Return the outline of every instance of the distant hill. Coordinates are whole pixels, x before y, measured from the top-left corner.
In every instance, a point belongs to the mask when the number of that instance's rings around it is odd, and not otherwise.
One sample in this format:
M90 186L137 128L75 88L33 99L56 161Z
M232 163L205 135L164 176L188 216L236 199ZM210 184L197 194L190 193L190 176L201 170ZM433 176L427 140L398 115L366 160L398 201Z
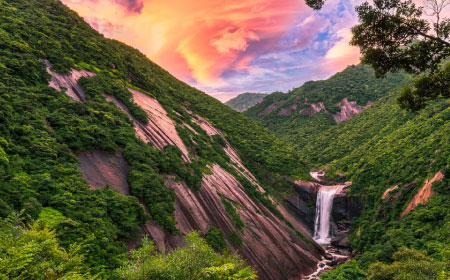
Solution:
M248 93L248 92L239 95L232 99L226 102L225 105L226 105L233 109L237 111L242 112L255 105L268 94L258 93Z
M406 74L389 74L383 79L375 78L373 69L365 65L350 66L326 80L310 81L287 93L276 92L266 96L256 105L248 109L244 114L253 119L280 137L297 147L302 147L315 140L319 132L343 122L360 113L374 102L406 81Z

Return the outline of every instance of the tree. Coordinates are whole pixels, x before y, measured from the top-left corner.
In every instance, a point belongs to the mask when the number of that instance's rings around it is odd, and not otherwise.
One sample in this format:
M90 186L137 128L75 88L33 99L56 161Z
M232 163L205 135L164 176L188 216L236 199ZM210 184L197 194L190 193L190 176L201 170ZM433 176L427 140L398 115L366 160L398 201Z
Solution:
M145 238L143 240L142 247L130 252L131 258L117 271L122 279L131 279L135 280L144 279L170 279L191 280L195 279L238 280L250 280L257 279L255 272L251 267L247 266L242 258L236 254L221 254L216 252L209 246L205 240L201 238L199 232L192 232L183 238L188 246L173 250L168 254L164 254L158 251L152 242Z
M383 77L386 73L404 70L419 77L411 87L405 88L399 96L398 101L401 107L412 111L416 111L424 107L428 101L441 97L450 97L450 90L446 81L450 79L449 73L441 65L450 55L450 19L441 17L443 10L450 4L450 0L426 0L423 7L417 5L411 0L376 0L371 4L367 2L355 7L360 23L352 28L353 37L351 44L359 47L362 55L361 61L372 66L375 70L377 77ZM306 0L307 4L315 9L320 9L325 1L321 0ZM432 91L423 89L424 84L436 83Z
M40 228L39 223L33 224L27 229L17 214L13 213L8 217L0 221L0 279L71 279L75 280L82 279L95 279L89 273L89 268L83 264L83 255L80 254L80 246L76 245L72 245L68 250L61 248L58 243L55 232L46 228Z

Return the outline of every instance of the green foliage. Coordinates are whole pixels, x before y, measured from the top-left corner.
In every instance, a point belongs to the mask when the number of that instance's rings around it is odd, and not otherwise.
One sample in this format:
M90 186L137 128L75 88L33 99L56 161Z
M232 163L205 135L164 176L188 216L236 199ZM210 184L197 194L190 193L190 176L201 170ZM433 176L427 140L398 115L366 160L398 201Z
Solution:
M144 239L142 247L131 252L131 258L125 265L118 270L119 275L124 279L131 279L135 280L144 279L175 279L179 280L188 279L256 279L254 272L246 266L244 261L238 255L222 255L216 252L200 237L198 232L193 232L185 237L186 247L175 250L166 255L157 252L152 242Z
M450 56L450 19L446 17L445 10L449 3L448 1L425 1L422 6L410 0L379 0L372 3L365 2L355 8L357 13L360 23L352 28L353 37L351 44L359 47L362 54L362 62L371 65L379 78L389 72L404 70L415 75L422 74L416 81L414 89L405 88L398 97L399 104L404 108L415 112L425 107L427 101L442 97L449 98L448 72L440 70L440 64ZM325 0L305 0L310 7L318 10L322 8Z
M237 212L234 205L224 196L222 195L220 195L222 203L226 211L230 216L233 223L239 230L241 230L245 227L244 223Z
M229 238L232 243L237 246L240 247L242 246L242 240L237 232L233 231L230 235Z
M147 115L144 110L133 102L133 97L132 95L126 86L107 74L99 73L95 77L91 78L81 77L78 82L89 94L91 98L98 98L104 94L109 95L115 96L118 100L122 102L134 117L139 121L144 124L148 124L148 119Z
M450 65L449 63L438 72L431 74L425 74L420 76L414 80L412 87L404 87L397 97L397 101L401 108L413 111L417 111L424 108L430 101L439 98L446 98L450 97Z
M203 174L208 172L208 165L218 164L228 171L233 170L223 148L227 143L219 136L211 137L190 119L199 114L222 131L228 141L236 149L245 164L255 175L267 191L272 193L293 192L286 176L306 178L308 169L297 152L263 128L209 96L181 82L147 59L142 53L117 41L107 39L94 30L81 18L57 0L22 0L12 1L0 0L0 214L3 218L13 211L24 211L28 222L41 216L41 223L55 229L59 244L67 250L74 243L80 244L80 250L85 256L83 263L91 268L92 273L107 278L117 277L115 270L126 258L127 240L135 238L147 217L140 202L148 206L150 217L170 232L176 232L174 213L175 194L164 183L168 175L174 175L196 190L200 189ZM145 124L147 120L147 114L134 103L128 87L138 89L157 99L175 122L179 133L191 153L192 163L184 164L176 147L168 146L161 151L137 139L130 118L112 103L106 101L105 95L114 96L123 103L134 118ZM112 153L121 150L130 166L129 181L132 195L127 197L108 189L91 190L81 175L76 153L96 149ZM86 103L73 101L63 93L47 86L50 78L45 68L44 59L51 61L53 72L69 73L72 68L96 71L96 77L79 79L86 93ZM268 205L266 197L259 195L261 201ZM256 187L247 185L249 192ZM197 134L185 126L191 126Z
M362 280L366 279L364 272L360 269L357 262L353 260L352 260L338 266L336 269L327 271L326 273L320 275L320 279L323 280Z
M450 241L450 197L448 190L450 176L448 169L450 155L448 151L450 147L450 109L448 100L434 102L415 115L400 109L396 103L396 92L394 91L377 101L368 109L347 121L320 132L316 139L299 148L301 152L310 155L309 160L318 166L329 165L326 176L331 180L340 180L338 173L346 174L345 180L351 180L350 197L352 201L361 201L365 207L361 216L353 221L351 241L354 250L360 254L356 256L357 264L363 272L373 263L380 262L387 266L394 261L393 254L403 246L418 250L425 250L429 257L435 260L441 260L440 252ZM444 173L444 180L433 184L434 195L425 203L418 206L401 220L401 214L419 188L439 170ZM380 199L386 189L397 184L399 188L386 200Z
M217 228L213 226L209 229L209 230L205 235L205 239L209 246L210 246L215 250L221 252L226 249L226 245L225 236L222 230Z
M445 263L426 256L424 252L412 249L402 247L393 255L394 261L392 264L388 265L378 262L370 266L367 273L367 279L372 280L434 280L449 279L444 277L448 276L450 271L450 262Z
M40 212L38 218L38 223L40 227L48 228L53 229L67 219L61 212L50 207L44 207Z
M258 279L257 275L251 271L250 267L247 267L241 270L236 273L234 264L229 263L223 265L219 267L215 267L207 268L203 270L203 278L211 280L231 280L238 279L247 280Z
M80 245L73 245L67 250L60 247L57 241L55 232L45 228L39 230L36 224L27 229L22 225L19 218L14 214L0 221L0 279L7 279L94 279L89 274L89 269L83 263L83 256L80 252Z
M369 101L375 101L384 96L400 85L405 82L406 78L404 74L389 75L383 79L375 79L374 72L370 67L363 65L357 66L352 66L326 80L320 81L311 81L287 93L274 93L265 97L262 102L246 111L245 114L267 128L278 136L300 149L312 142L316 142L322 131L325 131L333 127L336 127L336 123L331 114L337 113L340 109L336 105L340 103L346 97L349 102L354 101L361 106L367 105ZM310 108L312 103L317 104L323 103L327 111L322 111L311 116L299 114L302 109ZM278 108L267 114L261 114L265 109L276 104L279 104ZM281 112L290 108L294 108L294 105L296 109L290 111L289 115L283 115ZM306 157L314 156L314 153L301 153Z

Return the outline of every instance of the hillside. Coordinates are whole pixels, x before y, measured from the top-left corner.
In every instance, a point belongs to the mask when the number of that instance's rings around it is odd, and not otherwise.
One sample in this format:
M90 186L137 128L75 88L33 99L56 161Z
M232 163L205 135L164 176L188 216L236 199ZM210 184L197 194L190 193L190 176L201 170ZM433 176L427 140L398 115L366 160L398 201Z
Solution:
M377 101L369 108L347 121L331 127L318 133L315 140L298 149L303 153L309 155L309 159L319 166L327 165L327 180L352 181L348 197L364 203L364 209L361 216L352 223L350 239L353 248L357 254L354 260L325 275L322 279L336 279L345 275L354 279L392 279L389 273L405 273L405 279L411 279L412 273L421 279L447 279L449 274L449 262L448 253L450 241L449 231L450 227L450 194L449 190L450 180L449 158L450 132L450 100L442 100L432 103L417 114L409 113L399 108L395 98L398 92L392 91ZM415 267L413 272L404 267Z
M432 103L415 115L399 108L396 97L402 85L411 81L403 74L392 75L383 80L375 80L369 67L361 65L349 68L326 81L310 82L289 93L275 93L265 97L262 102L244 113L249 116L289 142L315 166L326 170L326 181L351 184L344 192L348 195L337 197L332 210L339 216L339 211L362 207L362 212L358 218L346 220L351 213L343 213L348 217L337 222L351 226L349 240L355 256L353 260L323 275L321 279L415 279L448 279L450 268L450 260L448 256L450 240L450 195L449 191L450 179L449 159L450 139L450 100L441 100ZM299 181L297 194L288 200L309 219L308 213L314 213L314 195L318 183L303 183ZM343 98L355 100L360 109L370 101L370 105L344 121L339 121L331 106ZM301 104L297 101L305 98L309 101Z
M395 101L395 94L391 94L374 104L371 108L344 124L325 132L321 136L321 141L307 148L322 151L319 160L327 161L333 159L327 172L330 178L338 179L337 172L345 173L346 179L352 181L351 194L362 198L365 203L365 209L362 215L353 226L352 243L355 250L361 253L356 259L360 267L365 269L377 261L389 264L393 261L393 253L403 246L423 251L432 259L427 259L428 264L437 268L443 264L438 261L447 261L447 270L442 269L443 280L448 276L449 261L444 252L448 252L450 219L449 213L450 195L448 188L450 182L448 145L449 147L450 102L446 100L431 105L416 115L407 113L399 109ZM368 273L375 273L380 267L372 266ZM339 137L341 144L335 144L334 137ZM378 273L387 273L384 269ZM426 277L422 279L439 279ZM354 147L350 151L347 146Z
M239 112L242 112L255 105L263 98L268 94L256 93L243 93L233 98L225 103L224 104L235 110Z
M289 179L309 179L307 164L297 152L275 136L246 117L200 91L178 80L150 61L140 52L117 41L107 39L94 30L75 13L56 0L10 1L0 0L0 183L0 215L14 221L1 226L0 235L6 240L12 236L27 236L48 228L55 232L43 234L66 250L80 246L76 251L84 256L76 260L101 278L118 278L118 268L127 264L127 251L138 247L144 234L152 239L158 249L172 251L186 244L199 244L195 236L183 242L183 236L197 230L218 251L227 248L231 252L239 252L250 265L254 266L262 279L286 279L310 273L324 252L311 238L308 231L287 212L283 205L274 202L293 192ZM32 227L34 231L16 234L14 213L18 213L25 229ZM218 260L213 266L223 265L223 258ZM33 258L34 251L28 256L35 261L46 258Z
M369 66L363 65L349 66L349 67L326 80L318 81L310 81L288 93L276 92L267 96L255 106L247 110L244 114L253 119L283 139L297 147L302 147L315 140L320 132L347 120L367 108L376 100L402 84L406 80L406 75L400 74L391 74L383 79L375 79L373 70Z

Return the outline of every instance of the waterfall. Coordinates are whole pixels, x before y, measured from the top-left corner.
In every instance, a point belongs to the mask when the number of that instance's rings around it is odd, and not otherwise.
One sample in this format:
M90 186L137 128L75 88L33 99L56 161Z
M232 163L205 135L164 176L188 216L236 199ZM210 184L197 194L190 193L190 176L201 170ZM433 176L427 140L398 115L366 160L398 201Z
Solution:
M334 195L340 188L332 187L322 186L317 194L316 205L316 212L314 230L314 239L317 243L322 244L327 244L331 241L330 226L331 214L333 202Z

